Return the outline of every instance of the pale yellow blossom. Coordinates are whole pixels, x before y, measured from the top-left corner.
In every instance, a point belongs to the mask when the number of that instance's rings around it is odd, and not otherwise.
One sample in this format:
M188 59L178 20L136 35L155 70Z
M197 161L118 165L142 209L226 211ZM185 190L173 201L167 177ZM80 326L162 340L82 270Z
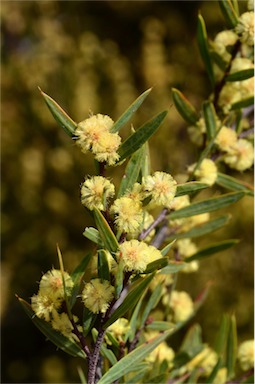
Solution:
M114 221L119 231L122 231L127 233L131 233L135 232L139 229L141 224L143 220L143 212L141 203L128 197L123 196L118 199L116 199L111 207L111 212L116 216Z
M64 300L64 291L63 280L64 278L66 293L67 295L72 293L71 292L72 288L74 284L70 276L67 272L64 271L62 276L62 272L60 270L52 269L42 276L42 277L39 284L39 294L43 296L47 296L53 300L57 299L61 299Z
M238 349L238 358L240 366L243 371L249 370L249 369L254 367L254 340L252 339L253 340L248 340L241 343Z
M229 167L233 168L239 171L243 171L250 168L253 164L254 160L254 149L252 143L244 139L239 139L233 147L231 152L230 152L224 156L224 162L229 165Z
M164 305L168 305L172 308L173 312L173 318L175 322L181 322L187 320L192 314L194 310L194 307L193 302L191 298L186 291L172 291L170 297L170 301L169 298L169 294L167 294L162 298L162 302Z
M205 158L201 163L197 169L195 170L194 175L200 182L210 185L210 186L214 184L217 178L217 167L214 162L210 159ZM194 165L189 166L188 171L192 173L195 168L196 164L192 164Z
M110 181L105 178L101 176L95 176L88 179L82 184L81 191L81 198L82 204L84 204L88 209L92 210L97 207L99 210L105 210L106 208L107 199L113 197L115 192L115 187Z
M151 197L151 204L157 206L161 206L169 208L171 207L171 203L175 195L177 187L177 183L170 174L163 172L156 171L153 175L149 175L143 178L142 181L143 189L145 193L146 197Z
M237 140L237 135L236 131L232 129L225 126L223 126L217 136L215 140L215 144L223 151L227 151L225 152L231 151L234 145L236 144Z
M241 15L235 28L236 34L240 35L240 39L242 43L246 43L248 45L253 46L254 44L254 12L250 11L251 12L246 12Z
M107 280L103 280L96 278L85 284L82 293L82 299L84 304L91 312L96 313L100 313L98 312L105 313L109 306L110 302L114 296L114 287Z

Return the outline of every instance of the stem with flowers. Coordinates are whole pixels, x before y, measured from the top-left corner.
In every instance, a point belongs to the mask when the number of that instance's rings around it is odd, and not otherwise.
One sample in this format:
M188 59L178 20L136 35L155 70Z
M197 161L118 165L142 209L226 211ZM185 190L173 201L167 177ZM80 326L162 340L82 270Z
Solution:
M132 119L150 93L151 88L139 96L115 122L110 117L99 113L77 123L49 96L40 90L42 96L54 118L83 153L94 157L98 174L90 177L86 176L81 186L81 204L93 215L94 225L86 228L83 234L96 247L83 258L72 273L65 271L62 256L58 248L60 269L53 269L42 276L37 294L33 295L30 304L19 297L20 302L36 326L56 345L67 353L81 359L86 366L88 384L163 382L167 383L190 382L225 383L235 379L237 358L242 370L247 371L246 383L251 377L253 340L249 340L238 346L235 316L224 315L221 322L219 332L213 348L203 343L199 324L193 324L188 330L180 347L173 349L170 336L184 329L204 302L208 291L207 286L194 301L188 292L177 289L177 274L189 274L199 270L201 260L236 245L238 239L229 239L215 243L210 240L210 234L228 224L230 218L227 214L210 217L211 212L217 212L235 203L244 197L253 195L252 187L238 178L229 175L231 169L242 172L251 169L254 160L252 140L251 116L253 63L251 54L253 45L248 27L251 23L252 11L239 15L234 1L227 0L219 3L229 29L219 33L213 41L209 41L203 16L198 16L198 44L213 91L203 103L200 112L190 103L180 90L172 89L174 105L188 125L187 130L191 139L199 148L199 155L195 162L187 167L186 178L180 182L178 176L164 171L152 171L149 159L148 141L165 121L168 110L161 112L137 128L132 128L129 137L123 142L120 132ZM109 167L122 167L123 176L120 182L107 178ZM207 247L197 248L196 238L206 236ZM80 319L75 313L74 304L79 305L83 313ZM207 189L209 197L202 199L200 193Z

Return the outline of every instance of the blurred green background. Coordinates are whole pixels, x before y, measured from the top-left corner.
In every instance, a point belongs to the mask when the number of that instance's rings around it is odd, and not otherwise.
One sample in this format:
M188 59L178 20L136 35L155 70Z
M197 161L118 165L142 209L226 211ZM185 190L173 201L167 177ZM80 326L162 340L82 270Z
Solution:
M216 1L1 1L2 50L2 143L2 262L1 269L2 383L62 383L79 382L76 367L81 362L58 351L32 324L15 298L15 293L27 300L38 290L38 282L42 274L53 266L57 267L56 243L60 245L67 271L72 270L90 246L82 234L90 219L81 205L79 187L85 176L95 172L92 157L82 155L52 118L37 89L38 85L53 98L78 122L88 117L89 112L108 114L115 120L138 95L151 86L153 90L134 120L135 127L172 105L171 95L171 87L177 87L200 109L202 99L209 96L209 83L199 56L196 40L197 15L200 10L207 24L208 34L212 38L226 26ZM202 324L204 341L212 343L223 312L236 313L240 341L253 337L253 204L251 197L247 197L230 209L234 217L227 229L216 232L213 239L241 238L240 244L230 251L219 254L203 262L198 273L180 276L177 288L187 290L194 298L203 288L208 280L214 282L208 300L195 319ZM197 150L188 140L185 124L172 106L166 121L154 138L152 151L152 165L154 169L167 171L175 175L185 172L186 166L196 160ZM236 176L252 183L252 171ZM240 7L245 7L245 2L240 2ZM206 244L206 238L199 243Z

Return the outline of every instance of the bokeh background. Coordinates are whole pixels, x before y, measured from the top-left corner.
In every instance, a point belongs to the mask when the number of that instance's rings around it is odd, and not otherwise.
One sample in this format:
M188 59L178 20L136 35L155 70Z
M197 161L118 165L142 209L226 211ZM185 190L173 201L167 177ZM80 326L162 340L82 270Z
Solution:
M27 300L36 292L41 275L53 266L57 267L56 243L60 245L67 270L71 272L90 246L81 233L91 222L80 202L79 187L85 176L95 172L92 157L82 155L52 118L38 91L38 86L57 101L76 122L86 119L90 112L108 114L115 120L138 95L150 87L155 87L133 121L136 127L163 110L171 107L166 121L155 137L151 148L153 169L171 172L175 175L185 172L187 165L196 161L197 149L188 139L186 126L172 105L171 87L177 87L200 109L202 100L210 95L209 84L198 51L196 40L197 13L201 11L211 38L226 28L217 1L1 1L2 48L1 63L2 96L1 100L2 118L2 250L1 285L2 383L79 383L76 366L82 363L58 350L32 325L15 298L15 293ZM218 231L210 241L236 237L242 240L236 247L203 262L198 273L180 276L177 288L187 290L193 298L201 291L209 280L213 282L207 302L195 318L203 326L203 339L209 343L213 342L223 311L236 314L240 341L253 337L253 199L247 197L230 209L233 218L227 229ZM231 174L252 183L252 171L240 175ZM204 245L208 239L201 239L200 243ZM240 7L245 7L245 2L240 2Z

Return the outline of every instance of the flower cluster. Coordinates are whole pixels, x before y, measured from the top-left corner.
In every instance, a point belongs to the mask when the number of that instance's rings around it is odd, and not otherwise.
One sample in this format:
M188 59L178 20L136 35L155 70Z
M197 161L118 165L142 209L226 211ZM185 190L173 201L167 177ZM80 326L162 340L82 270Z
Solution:
M52 328L60 332L67 337L76 339L76 336L72 332L74 328L66 312L62 312L62 304L66 296L70 296L74 284L71 278L67 272L61 272L60 270L52 269L42 276L39 285L39 290L37 295L33 295L31 299L31 306L36 316L46 321L51 323ZM75 315L72 320L76 323L78 319Z
M238 349L238 358L241 369L245 371L254 367L254 340L248 340L242 343L241 343Z
M205 158L201 163L197 169L195 169L196 165L197 164L193 164L189 166L188 171L192 174L195 168L194 177L203 183L210 185L210 186L214 184L217 178L217 167L215 164L215 162L210 159Z
M75 131L76 143L81 149L84 153L91 151L95 155L95 159L100 162L105 162L109 165L113 165L119 160L119 156L117 152L121 142L121 139L118 133L111 133L111 129L114 123L112 119L108 115L96 114L81 122L79 122Z
M192 300L188 293L184 291L174 291L176 290L172 291L170 297L168 292L167 292L163 295L162 300L163 305L168 306L172 309L173 313L173 320L176 322L182 322L187 320L193 313L194 309L194 305Z
M106 280L102 280L98 278L96 278L87 283L86 283L83 289L82 294L82 299L84 304L91 312L96 313L105 313L109 306L110 302L114 296L114 287Z
M131 241L126 241L119 245L119 251L116 256L123 261L124 267L125 270L131 272L144 272L148 264L156 260L161 258L162 256L159 250L153 246L149 246L144 242L136 240L129 240Z
M110 181L105 178L101 176L95 176L88 179L82 184L81 191L81 201L88 209L92 210L96 208L100 210L105 210L107 205L107 200L114 196L115 191L115 187Z

